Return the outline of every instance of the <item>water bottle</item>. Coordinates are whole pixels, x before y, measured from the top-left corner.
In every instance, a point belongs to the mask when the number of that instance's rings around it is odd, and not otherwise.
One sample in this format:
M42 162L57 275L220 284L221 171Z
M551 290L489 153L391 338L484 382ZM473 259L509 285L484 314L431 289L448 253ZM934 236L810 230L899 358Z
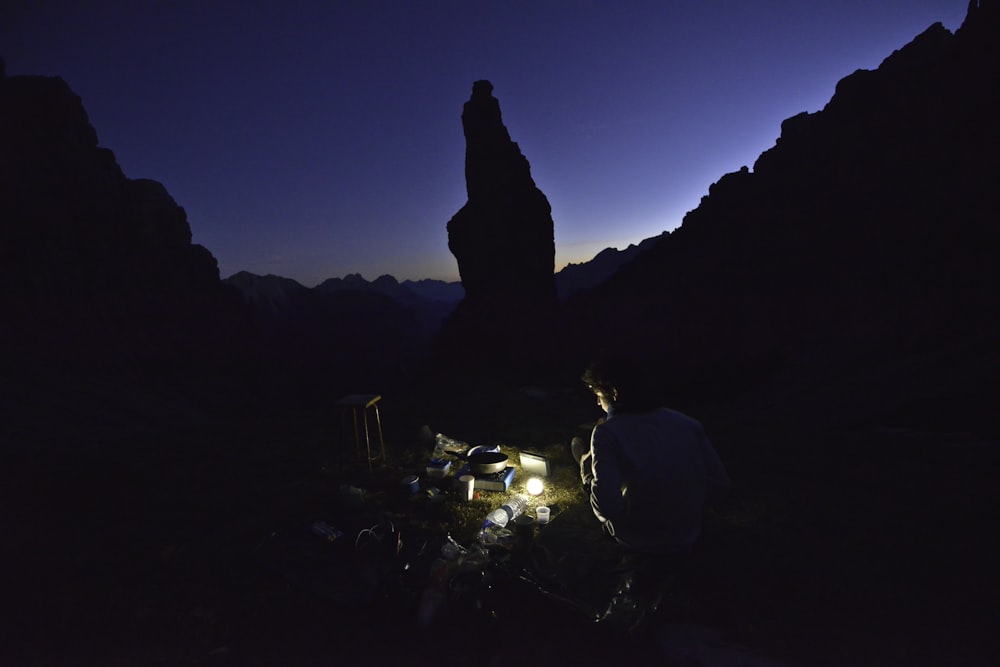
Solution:
M502 528L506 527L508 523L524 512L527 504L527 497L522 495L517 495L511 497L500 507L492 511L487 515L486 522Z

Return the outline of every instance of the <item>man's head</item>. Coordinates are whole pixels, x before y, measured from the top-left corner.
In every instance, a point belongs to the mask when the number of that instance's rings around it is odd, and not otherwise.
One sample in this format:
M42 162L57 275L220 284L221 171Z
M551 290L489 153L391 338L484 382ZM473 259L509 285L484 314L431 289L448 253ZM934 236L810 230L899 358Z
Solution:
M630 412L645 412L659 406L655 392L651 390L651 384L644 364L639 359L625 358L609 358L592 362L583 373L582 380L597 397L602 409L610 413L612 409L617 413Z

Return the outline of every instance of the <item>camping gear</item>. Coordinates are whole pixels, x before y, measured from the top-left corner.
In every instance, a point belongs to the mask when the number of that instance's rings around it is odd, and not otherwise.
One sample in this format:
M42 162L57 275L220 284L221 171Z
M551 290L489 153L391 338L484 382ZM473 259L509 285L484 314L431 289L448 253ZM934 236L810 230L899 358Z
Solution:
M465 464L457 473L455 477L460 478L465 475L473 474L474 480L474 489L481 491L507 491L514 477L516 470L513 466L508 466L499 472L495 473L478 473L474 474L469 464Z
M345 450L349 435L353 429L354 457L361 459L363 441L364 444L364 458L367 464L368 472L372 471L374 465L386 465L387 459L378 403L382 399L380 394L350 394L339 399L336 405L340 413L340 470L344 467ZM372 433L369 428L369 411L373 414L377 430ZM377 434L377 440L373 437Z
M507 467L508 456L499 452L486 452L480 453L470 454L467 458L470 469L474 474L485 474L501 472Z
M451 461L438 458L431 458L426 465L426 472L428 477L435 479L439 479L444 478L447 474L451 465Z
M419 490L419 479L417 475L408 475L401 480L401 484L406 491L411 494L416 494Z
M496 453L500 451L499 445L487 446L489 445L480 445L473 447L466 452L466 456L470 456L479 454L484 453Z
M467 475L463 475L458 478L458 487L460 491L460 498L467 501L473 501L475 485L475 476L468 474Z
M522 495L517 495L511 497L500 507L490 512L486 518L484 525L491 524L503 528L513 519L521 515L524 511L527 505L528 499Z
M545 457L541 455L522 451L519 455L521 467L526 473L539 476L546 477L551 474L551 468L549 460Z

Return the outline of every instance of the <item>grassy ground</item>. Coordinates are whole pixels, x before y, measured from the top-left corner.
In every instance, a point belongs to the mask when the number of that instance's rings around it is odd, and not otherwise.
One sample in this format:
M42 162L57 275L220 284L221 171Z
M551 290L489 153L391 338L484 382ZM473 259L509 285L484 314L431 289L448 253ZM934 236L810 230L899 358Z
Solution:
M735 482L726 505L711 512L693 566L676 585L650 636L625 642L530 587L497 576L490 587L453 597L426 628L417 624L426 573L446 531L466 545L493 498L466 505L399 494L400 473L419 469L429 450L417 439L421 425L467 442L546 451L563 472L565 445L599 415L589 396L575 388L416 387L385 393L382 408L391 465L375 474L332 466L336 390L306 406L290 404L248 410L233 396L206 411L204 398L224 395L225 383L202 382L189 391L119 378L84 378L60 382L6 383L0 497L4 511L5 602L0 623L0 663L14 665L272 665L433 663L463 652L491 665L528 657L546 664L594 664L618 648L635 664L685 664L663 652L663 633L680 625L709 627L749 665L752 656L785 665L995 665L998 657L995 567L999 461L998 443L977 432L904 430L887 423L811 432L706 420L706 425ZM398 543L355 538L388 519L402 526L401 560L392 560ZM308 526L319 519L343 528L346 537L338 543L313 542ZM365 489L363 503L344 486ZM568 512L573 494L555 504Z

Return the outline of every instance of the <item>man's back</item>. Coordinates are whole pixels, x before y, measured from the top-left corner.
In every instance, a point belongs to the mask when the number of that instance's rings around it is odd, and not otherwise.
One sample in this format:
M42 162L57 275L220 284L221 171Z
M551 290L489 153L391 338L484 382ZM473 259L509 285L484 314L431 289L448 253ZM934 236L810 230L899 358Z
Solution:
M592 439L592 462L594 478L591 484L591 501L595 512L615 538L636 550L657 553L683 552L689 550L700 533L703 507L713 494L729 486L728 476L699 422L676 411L661 408L646 413L617 415L595 428Z

